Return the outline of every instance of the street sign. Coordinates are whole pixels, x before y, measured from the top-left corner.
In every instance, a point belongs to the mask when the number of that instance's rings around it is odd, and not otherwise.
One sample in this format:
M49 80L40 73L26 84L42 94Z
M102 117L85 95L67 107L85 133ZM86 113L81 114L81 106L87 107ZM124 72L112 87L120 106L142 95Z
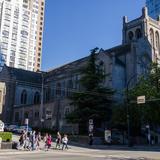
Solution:
M151 127L148 125L146 125L146 128L149 129Z
M89 124L93 124L93 119L89 119Z
M94 128L94 125L93 124L89 124L89 133L92 133Z
M42 117L41 122L44 122L44 119Z
M137 104L144 104L145 102L145 96L138 96L137 99Z

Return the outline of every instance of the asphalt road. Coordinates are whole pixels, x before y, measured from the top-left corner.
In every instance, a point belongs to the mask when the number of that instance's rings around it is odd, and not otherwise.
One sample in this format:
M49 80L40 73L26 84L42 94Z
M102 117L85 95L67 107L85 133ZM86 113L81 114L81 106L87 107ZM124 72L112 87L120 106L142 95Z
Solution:
M48 151L44 151L43 149L38 151L28 151L8 150L0 150L0 160L160 160L160 152L152 151L142 151L132 150L108 149L91 149L82 147L70 146L69 145L69 150L63 150L65 151L59 150L52 149L55 147L55 143L52 143L52 148ZM19 136L14 135L13 138L16 141L18 141ZM42 149L44 146L43 142L41 145Z
M52 149L48 151L41 150L37 151L13 151L15 152L10 151L0 152L0 160L152 160L150 159L160 160L160 152L153 152L137 151L133 151L113 150L105 150L89 149L77 147L72 147L71 149L62 151L63 150L56 150Z

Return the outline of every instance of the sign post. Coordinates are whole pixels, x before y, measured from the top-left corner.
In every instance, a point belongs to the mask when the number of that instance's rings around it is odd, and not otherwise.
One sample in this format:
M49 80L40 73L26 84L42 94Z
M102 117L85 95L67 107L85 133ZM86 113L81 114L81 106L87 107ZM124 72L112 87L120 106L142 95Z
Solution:
M94 126L93 119L89 119L89 124L88 128L89 136L89 145L92 145L93 143L93 132Z
M89 134L93 134L94 124L93 123L93 119L89 119L89 129L88 127Z
M27 117L25 120L25 124L27 127L27 132L28 134L28 129L29 119Z

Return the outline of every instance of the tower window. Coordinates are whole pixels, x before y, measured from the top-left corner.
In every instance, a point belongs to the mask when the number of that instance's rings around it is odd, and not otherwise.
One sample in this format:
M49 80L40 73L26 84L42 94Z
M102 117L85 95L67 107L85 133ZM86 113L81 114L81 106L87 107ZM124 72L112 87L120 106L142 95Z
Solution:
M156 40L156 47L159 52L160 46L159 37L159 33L157 31L155 36Z
M150 29L150 42L153 48L154 44L154 34L153 29Z
M140 29L137 29L135 35L136 33L136 38L138 39L142 37L142 33Z
M130 40L132 40L134 35L132 31L131 30L128 34L129 41Z

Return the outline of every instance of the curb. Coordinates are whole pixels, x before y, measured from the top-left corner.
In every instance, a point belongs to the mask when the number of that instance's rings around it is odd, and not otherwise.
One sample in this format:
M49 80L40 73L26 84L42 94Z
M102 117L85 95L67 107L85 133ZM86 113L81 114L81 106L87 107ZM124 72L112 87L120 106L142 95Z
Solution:
M27 151L13 150L3 150L5 151L0 151L0 155L14 155L27 154L31 154L32 153L33 154L41 152L39 151Z
M105 145L92 145L92 146L85 144L79 144L75 142L70 142L69 145L77 147L82 147L90 149L99 149L106 150L104 149L109 150L128 150L133 151L131 150L144 151L160 151L160 146L134 146L130 147L126 146L119 146L109 145L111 146Z

